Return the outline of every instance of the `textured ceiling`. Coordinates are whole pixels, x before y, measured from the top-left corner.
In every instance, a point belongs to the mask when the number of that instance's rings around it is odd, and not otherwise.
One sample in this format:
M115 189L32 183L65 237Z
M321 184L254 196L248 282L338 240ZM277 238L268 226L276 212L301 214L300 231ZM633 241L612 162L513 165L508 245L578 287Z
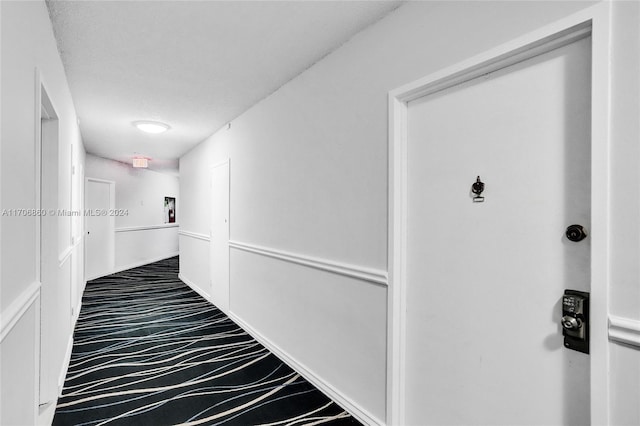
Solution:
M129 163L134 154L150 157L150 169L175 173L180 156L364 28L400 5L397 1L111 1L51 1L47 2L58 45L80 121L80 127L87 151L99 156ZM172 130L160 135L147 135L132 126L135 120L158 120L170 125Z

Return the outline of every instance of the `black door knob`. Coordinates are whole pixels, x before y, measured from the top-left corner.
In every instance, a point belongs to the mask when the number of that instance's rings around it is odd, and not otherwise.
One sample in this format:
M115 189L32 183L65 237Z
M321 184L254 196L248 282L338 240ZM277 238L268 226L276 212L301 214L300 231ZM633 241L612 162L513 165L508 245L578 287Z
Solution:
M567 227L565 234L570 241L577 242L581 241L587 237L587 234L582 225L574 224Z

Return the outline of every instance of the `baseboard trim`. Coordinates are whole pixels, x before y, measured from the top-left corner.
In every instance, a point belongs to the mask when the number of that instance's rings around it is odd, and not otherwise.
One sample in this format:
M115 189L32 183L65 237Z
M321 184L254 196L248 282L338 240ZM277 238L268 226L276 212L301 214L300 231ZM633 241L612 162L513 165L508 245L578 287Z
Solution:
M72 330L75 330L75 326L77 325L77 321L82 307L82 297L80 297L80 299L74 308L74 313L72 317ZM79 294L84 294L84 288L81 293Z
M105 275L101 275L90 277L86 277L86 282L87 282L100 278L110 275L112 273L110 273Z
M109 275L142 266L152 263L167 259L173 257L178 256L180 252L174 252L172 253L163 255L158 257L136 262L125 266L115 268L113 271L108 274ZM96 278L91 278L94 279Z
M229 241L229 247L231 248L265 256L284 261L308 267L357 279L386 287L388 283L387 271L364 267L357 265L338 262L331 260L313 257L302 254L296 254L279 250L236 241Z
M232 312L228 312L228 316L260 343L286 363L298 373L328 396L361 422L367 425L371 425L380 426L385 424L332 386L328 384L309 369L294 358L269 339L248 324Z
M640 349L640 321L616 316L609 316L609 340L626 344L635 347L636 349Z
M55 411L57 404L57 399L49 403L38 406L37 413L37 417L36 426L51 426L55 415Z
M180 235L209 242L210 240L210 236L203 234L189 231L181 230L177 233Z
M156 225L138 226L122 227L114 229L116 233L123 232L130 232L146 230L150 230L170 228L179 227L179 224L175 223L168 224Z
M4 341L5 337L9 334L25 313L38 298L40 294L41 283L37 281L30 284L0 315L0 342Z
M210 295L203 290L192 281L185 277L183 274L179 273L178 278L191 288L193 290L205 299L210 302Z
M66 377L70 363L71 356L73 347L73 333L69 338L65 354L64 362L58 378L58 395L59 397L62 393L63 388Z

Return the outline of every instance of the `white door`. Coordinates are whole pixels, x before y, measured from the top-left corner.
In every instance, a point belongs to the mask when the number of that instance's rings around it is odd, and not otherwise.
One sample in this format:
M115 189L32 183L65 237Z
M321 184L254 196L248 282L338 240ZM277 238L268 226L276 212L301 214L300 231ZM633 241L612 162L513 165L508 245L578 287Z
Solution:
M589 424L589 355L564 348L560 322L563 289L590 291L590 238L574 243L565 238L565 229L572 223L590 227L590 90L591 38L585 39L408 103L407 189L406 328L404 404L406 424L420 425L528 424L532 425ZM485 184L484 202L473 202L471 188L478 175Z
M109 210L113 209L112 200L113 183L91 179L87 179L85 187L85 272L88 280L93 279L110 274L114 267L113 263L114 255L114 232L113 217L108 214Z
M210 242L210 253L211 301L224 312L228 312L229 306L229 243L230 232L229 215L229 195L230 191L229 160L212 168L211 181L211 219Z

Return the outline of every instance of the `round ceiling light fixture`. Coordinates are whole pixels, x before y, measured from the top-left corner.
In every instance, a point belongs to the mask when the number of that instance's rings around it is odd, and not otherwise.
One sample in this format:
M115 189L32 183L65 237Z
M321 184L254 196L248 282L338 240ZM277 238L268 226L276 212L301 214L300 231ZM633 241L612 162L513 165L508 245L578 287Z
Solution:
M170 126L164 123L153 121L136 121L132 123L140 130L147 133L156 134L162 133L170 129Z

